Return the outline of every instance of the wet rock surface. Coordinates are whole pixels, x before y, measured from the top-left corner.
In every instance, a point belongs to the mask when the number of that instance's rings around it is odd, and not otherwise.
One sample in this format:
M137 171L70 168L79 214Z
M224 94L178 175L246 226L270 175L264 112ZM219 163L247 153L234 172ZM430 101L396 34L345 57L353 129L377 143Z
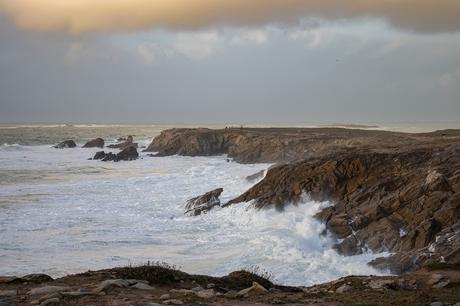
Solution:
M255 200L255 207L262 208L276 207L282 210L285 204L302 202L302 195L307 194L315 201L330 201L335 205L324 209L316 217L326 225L327 230L343 241L335 246L337 250L346 255L359 254L369 249L374 252L395 251L398 256L408 255L406 260L398 259L400 265L392 271L399 273L414 269L434 260L447 260L453 264L459 264L459 236L460 196L459 192L460 158L460 149L420 149L415 151L400 153L382 153L360 152L316 158L278 166L270 169L262 181L243 194L225 205Z
M425 264L447 260L453 264L459 263L458 228L460 209L460 130L451 130L414 134L379 131L332 128L299 129L289 128L248 129L227 128L218 130L202 129L174 129L165 131L152 142L147 151L158 152L159 156L179 154L192 156L226 154L238 162L246 163L263 162L284 162L270 168L263 180L237 198L220 206L225 207L236 203L254 201L256 207L283 209L284 205L300 202L303 195L307 194L315 201L329 201L334 205L320 212L317 217L340 242L335 246L336 250L345 255L354 255L370 250L374 252L392 251L396 254L385 260L381 259L373 263L377 267L389 269L396 273L417 269ZM247 178L256 180L258 175Z
M105 151L100 151L95 154L92 160L112 161L116 162L121 161L128 161L135 160L139 157L139 153L138 153L136 148L134 147L127 147L120 152L116 154L115 154L111 152L106 153Z
M185 214L192 216L196 216L207 212L216 206L220 206L221 202L219 198L223 191L223 188L219 188L212 191L206 193L202 195L191 199L187 201L185 208Z
M120 140L123 140L117 144L108 145L107 147L110 148L118 149L123 150L127 148L132 147L137 149L138 147L138 143L134 143L134 139L133 136L128 136L125 141L122 137Z
M87 142L83 147L84 148L103 148L105 143L104 139L100 138L97 138Z
M66 140L54 146L54 148L58 149L71 148L75 148L77 146L75 142L76 141L70 140Z

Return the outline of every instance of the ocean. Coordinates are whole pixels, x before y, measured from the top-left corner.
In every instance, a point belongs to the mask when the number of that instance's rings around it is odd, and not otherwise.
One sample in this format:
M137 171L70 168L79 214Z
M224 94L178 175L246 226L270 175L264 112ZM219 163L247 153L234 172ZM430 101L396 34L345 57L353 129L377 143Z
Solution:
M349 257L340 256L331 248L335 242L331 237L321 235L325 227L312 217L322 208L332 204L313 202L305 195L303 203L297 206L291 205L284 211L268 210L258 211L252 208L251 203L244 203L223 209L217 208L205 215L191 217L184 215L184 206L188 199L216 188L223 187L222 202L232 199L251 187L254 182L248 182L245 177L267 168L269 164L245 165L227 161L227 156L201 157L151 157L142 152L137 161L113 163L89 160L98 149L82 149L82 144L95 137L103 137L108 142L115 142L118 137L133 135L141 147L148 145L153 137L169 126L105 125L1 125L0 130L0 275L21 275L31 273L45 273L55 277L91 270L159 261L166 262L190 273L200 273L218 276L237 270L257 267L274 275L274 281L287 285L310 285L329 281L351 274L383 274L367 265L369 261L384 254L366 254ZM52 145L71 137L79 143L75 149L53 149Z

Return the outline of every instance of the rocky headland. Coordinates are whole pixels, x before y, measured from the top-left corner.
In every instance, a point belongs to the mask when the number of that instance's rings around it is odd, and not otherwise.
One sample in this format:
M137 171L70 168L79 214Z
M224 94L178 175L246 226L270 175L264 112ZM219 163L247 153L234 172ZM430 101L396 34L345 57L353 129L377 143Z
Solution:
M271 208L282 210L285 205L298 205L306 195L315 201L329 201L333 205L318 213L317 218L326 225L328 233L337 238L336 250L345 255L354 255L370 250L374 252L392 252L391 256L379 259L371 263L376 267L398 273L417 270L427 264L440 263L460 265L460 130L448 130L416 134L367 130L332 128L299 129L294 128L246 129L227 128L218 130L202 129L174 129L165 131L153 140L147 151L157 152L157 156L173 155L202 156L226 154L237 162L248 163L275 163L260 182L238 197L221 206L226 206L251 201L260 209Z

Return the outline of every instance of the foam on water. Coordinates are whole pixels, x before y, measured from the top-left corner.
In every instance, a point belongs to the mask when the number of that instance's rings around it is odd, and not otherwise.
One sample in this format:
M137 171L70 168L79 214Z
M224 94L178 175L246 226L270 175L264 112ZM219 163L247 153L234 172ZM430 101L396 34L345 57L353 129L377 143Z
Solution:
M314 220L313 215L322 207L329 204L309 201L297 206L289 205L283 213L273 210L256 211L247 203L213 211L209 214L197 217L183 216L185 200L215 188L224 187L222 202L226 201L240 194L251 186L245 177L268 167L268 164L246 165L228 163L225 156L213 157L172 157L152 158L142 155L142 159L130 162L110 163L88 160L98 149L72 149L58 150L45 146L1 146L0 152L0 203L0 275L44 272L56 276L93 269L159 260L178 265L187 272L220 275L239 269L258 266L274 274L278 282L291 285L307 285L334 279L349 274L379 274L365 264L376 256L369 254L351 257L340 256L331 249L333 239L320 235L325 227Z

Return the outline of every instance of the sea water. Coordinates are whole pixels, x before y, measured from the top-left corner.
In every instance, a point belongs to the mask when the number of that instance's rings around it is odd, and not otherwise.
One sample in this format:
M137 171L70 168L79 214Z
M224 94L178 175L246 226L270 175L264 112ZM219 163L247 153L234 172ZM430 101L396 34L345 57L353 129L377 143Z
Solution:
M184 206L188 199L219 187L225 188L221 200L225 202L241 194L255 183L247 181L245 177L271 166L267 164L244 165L228 161L226 156L204 157L151 157L144 153L135 161L114 163L88 160L98 149L83 149L80 141L78 149L53 149L50 144L38 144L34 141L28 144L0 144L0 275L21 275L31 273L46 273L55 277L91 270L144 263L148 261L163 261L176 266L187 272L220 276L236 270L258 267L272 274L278 283L289 285L310 285L335 279L349 274L380 274L366 263L380 255L370 254L348 257L341 256L333 250L334 238L322 235L325 226L314 219L314 214L331 203L311 202L306 195L302 204L288 206L282 213L274 209L256 210L248 202L222 209L218 207L207 214L194 217L184 216ZM147 145L151 139L145 135L140 138L140 146ZM92 138L86 136L80 129L81 139ZM43 135L48 141L55 136ZM153 134L159 131L152 128Z

